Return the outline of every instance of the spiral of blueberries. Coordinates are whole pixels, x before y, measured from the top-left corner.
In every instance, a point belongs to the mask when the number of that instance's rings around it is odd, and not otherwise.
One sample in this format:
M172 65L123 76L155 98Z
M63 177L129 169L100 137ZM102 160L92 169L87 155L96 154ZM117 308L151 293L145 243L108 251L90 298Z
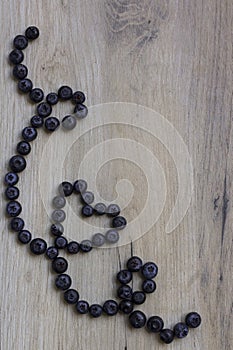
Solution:
M144 312L134 308L143 304L156 290L157 286L154 280L158 273L158 266L152 261L144 263L139 256L131 256L126 263L126 267L116 274L117 286L116 295L119 301L108 299L102 305L97 303L92 304L81 298L79 292L72 287L73 280L67 273L69 266L68 260L61 256L61 252L65 251L71 255L91 252L93 248L98 248L106 244L110 245L117 243L120 238L119 231L127 227L127 220L120 214L121 210L117 204L112 203L108 205L101 203L94 204L94 194L87 189L87 182L81 178L73 182L63 181L58 188L58 193L52 200L54 210L51 217L52 221L50 232L54 239L54 244L50 247L44 238L34 237L21 217L22 207L19 201L20 191L17 185L21 174L27 167L29 154L38 135L39 129L44 129L45 132L50 133L57 131L61 126L65 132L73 130L88 114L88 107L83 103L87 100L85 94L81 90L74 91L66 84L60 86L57 91L45 93L41 88L36 86L28 76L29 71L24 62L24 51L32 41L39 38L40 32L36 26L29 26L23 35L17 35L13 41L13 49L9 54L9 62L13 65L12 76L16 80L18 89L21 94L28 96L30 102L36 105L35 112L31 118L28 125L24 127L21 133L21 139L17 144L15 154L11 156L8 165L8 171L4 177L5 189L4 194L7 201L6 213L10 220L9 227L15 234L20 245L29 245L29 250L34 256L45 255L50 262L52 271L56 274L55 283L56 289L62 291L65 303L73 306L78 314L88 314L92 317L97 318L103 314L111 317L119 313L127 315L130 326L136 329L146 327L147 331L159 335L159 340L166 344L171 343L175 338L179 339L184 338L190 333L190 329L199 327L202 321L200 315L196 312L189 312L183 321L178 322L172 329L164 328L164 321L159 315L153 315L147 318ZM67 198L73 194L78 195L83 206L81 212L82 217L87 219L94 215L105 215L110 218L112 227L105 234L97 232L92 237L79 242L67 239L64 235L64 228L63 224L66 218L65 208ZM63 117L61 121L53 115L53 106L60 102L65 102L69 100L74 105L73 112ZM140 290L133 290L132 285L134 273L138 273L142 281Z

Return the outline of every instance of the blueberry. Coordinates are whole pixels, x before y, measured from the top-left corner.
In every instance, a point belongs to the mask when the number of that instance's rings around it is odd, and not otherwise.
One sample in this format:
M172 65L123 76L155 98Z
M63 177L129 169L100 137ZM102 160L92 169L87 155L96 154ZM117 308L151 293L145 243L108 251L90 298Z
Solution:
M76 290L72 289L68 289L64 294L64 300L69 304L76 304L78 302L79 298L79 294Z
M31 124L34 128L38 128L43 126L44 122L43 118L41 116L35 115L31 118Z
M185 320L186 325L191 328L198 328L196 327L200 326L201 322L201 316L196 312L190 312L190 313L186 315Z
M135 291L132 295L132 302L133 300L134 304L139 305L144 303L146 299L146 296L144 292L139 291Z
M118 305L116 301L112 300L107 300L103 305L103 309L106 314L110 316L112 316L116 314L117 314L118 310Z
M117 216L113 218L112 223L113 228L123 229L127 224L127 222L125 218L121 216Z
M56 93L53 92L49 93L46 97L47 104L48 102L50 105L54 105L57 104L59 99L58 100L58 95Z
M72 283L71 277L69 275L65 274L60 274L55 280L55 284L58 289L65 290L69 289Z
M68 100L72 98L73 93L71 88L67 86L63 86L59 88L58 93L58 97L62 100Z
M88 217L92 216L94 211L93 207L89 205L86 205L82 207L82 215L86 217Z
M156 264L152 262L146 262L148 263L144 264L141 271L143 275L146 279L150 279L154 278L157 274L158 272L158 268Z
M153 316L149 318L147 322L147 327L148 331L155 333L156 333L160 332L163 328L164 327L164 323L161 317L157 316Z
M64 228L62 224L60 223L55 223L57 224L52 224L50 230L51 233L55 236L61 236L63 234L64 230Z
M54 117L50 117L45 120L44 128L45 126L46 131L50 132L54 132L59 126L60 125L60 121L56 118Z
M122 271L118 272L117 277L117 279L120 283L125 284L129 283L132 279L132 275L131 271L127 270L120 270Z
M31 90L29 96L29 97L31 100L32 101L36 103L38 103L42 101L44 97L44 94L42 89L38 88L35 88Z
M17 152L21 155L27 155L31 152L31 148L30 144L26 141L22 141L18 143L17 146Z
M97 304L94 304L89 307L89 312L91 316L96 318L101 316L102 312L103 309L102 309L101 305Z
M67 260L61 257L58 257L54 259L52 263L52 269L57 273L63 273L67 270L68 266L68 264Z
M24 57L24 55L22 51L18 49L14 49L14 50L10 52L9 57L10 62L14 64L19 64L23 61Z
M142 285L142 289L145 293L150 294L148 293L153 293L156 289L156 283L152 280L146 280L144 281L143 281Z
M17 64L13 69L13 76L17 79L21 79L19 80L26 78L27 74L28 74L28 70L26 66L22 64Z
M146 322L146 317L144 313L138 310L132 312L129 317L129 321L132 327L135 328L141 328L145 326Z
M77 309L78 313L83 314L87 314L89 310L89 306L88 302L87 302L83 300L79 300L76 305L76 311Z
M129 300L122 300L119 304L119 310L124 313L126 314L130 314L133 310L134 306L133 302Z
M9 202L8 203L6 209L6 214L7 212L8 216L12 217L16 217L17 216L21 213L22 209L21 204L17 201L11 201Z
M23 244L28 244L31 240L31 233L27 230L23 230L19 232L18 235L18 240Z
M70 182L66 181L65 181L63 182L59 185L59 186L58 190L61 195L66 197L71 195L73 191L73 186Z
M10 186L6 188L5 193L6 198L10 200L14 200L18 198L19 197L19 193L20 193L18 188L14 186Z
M26 78L26 79L19 80L18 84L18 88L21 92L26 93L30 92L32 90L33 86L33 84L31 80Z
M117 291L117 295L120 299L131 300L132 298L132 288L130 286L126 285L123 285L119 287Z
M180 322L175 325L173 331L174 329L174 333L176 337L181 339L182 338L186 337L187 336L189 331L188 326L184 323Z
M22 132L22 136L24 140L30 142L36 139L37 135L37 131L36 128L32 127L28 126L30 127L25 127Z
M47 244L43 239L39 238L36 238L32 240L30 244L30 248L32 253L36 255L40 255L44 253L45 253L45 252L47 248Z
M68 253L73 254L77 254L79 252L80 248L79 243L75 241L72 241L68 243L66 248L68 252Z
M55 246L59 249L65 249L68 243L67 239L65 237L61 236L60 237L56 237L55 241L54 242Z
M39 30L38 28L34 26L31 26L27 28L25 32L25 37L26 35L27 39L32 40L34 40L38 38L39 36Z
M87 253L91 251L92 249L92 242L89 240L83 240L80 244L80 248L83 253Z
M84 93L80 91L77 91L73 93L72 100L73 103L76 104L84 103L85 99L85 97Z
M13 43L16 49L22 50L26 48L28 45L28 39L23 35L17 35L14 39Z
M20 155L16 155L12 157L9 162L9 166L13 172L18 173L18 172L22 172L26 167L26 161L24 157Z
M19 217L16 217L12 219L10 223L10 226L11 230L16 231L14 232L18 232L22 230L23 230L24 226L24 221L23 219Z
M4 180L6 185L14 185L18 183L19 178L18 174L17 174L13 172L8 172L5 176Z
M174 332L172 330L168 329L163 329L162 331L161 329L160 336L160 340L165 343L168 344L170 344L174 339Z
M51 246L49 247L48 247L46 251L46 255L49 259L53 260L54 259L58 256L59 252L57 248L55 246Z
M37 114L42 117L45 118L49 116L51 114L52 110L52 109L51 105L45 102L41 102L37 107Z
M140 270L142 266L142 261L139 257L135 256L131 257L127 262L127 267L129 271L136 272Z

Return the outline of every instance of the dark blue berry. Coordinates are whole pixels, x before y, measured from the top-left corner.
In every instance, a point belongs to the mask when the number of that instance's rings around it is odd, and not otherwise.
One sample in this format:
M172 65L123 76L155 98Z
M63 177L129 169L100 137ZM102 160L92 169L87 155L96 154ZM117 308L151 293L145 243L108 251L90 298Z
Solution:
M100 317L102 313L102 309L101 305L97 304L94 304L89 307L89 312L91 316L95 318Z
M196 312L190 312L190 313L186 315L185 320L186 325L191 328L198 328L196 327L200 326L201 322L201 316Z
M70 182L66 181L62 182L59 186L59 192L61 195L66 197L71 195L73 191L73 186Z
M118 310L118 305L116 301L112 300L107 300L103 305L103 310L107 315L112 316L116 314L117 314Z
M65 274L60 274L55 280L55 284L58 289L65 290L69 289L72 283L71 277L69 275Z
M68 243L67 239L65 237L61 236L60 237L56 237L55 242L54 240L55 246L59 249L65 249Z
M68 252L68 253L73 254L77 254L79 251L80 250L79 243L75 241L70 241L72 242L69 242L66 248Z
M62 235L64 231L64 227L61 225L63 224L57 223L56 224L52 224L50 228L50 232L55 236L57 236L57 237Z
M94 212L94 211L93 207L89 205L86 205L82 207L82 211L81 211L83 216L88 217L92 216Z
M155 333L156 333L160 332L163 328L164 327L164 323L161 317L157 316L153 316L149 318L147 322L147 327L148 331Z
M10 226L11 230L16 231L14 232L18 232L22 230L23 230L24 226L24 221L23 219L19 217L16 217L12 219L10 223Z
M23 35L17 35L14 39L13 43L16 49L22 50L26 48L28 45L28 39Z
M32 101L36 103L38 103L42 101L44 97L44 94L42 89L38 88L35 88L31 90L29 96L29 97L31 100Z
M174 329L174 333L176 337L180 339L185 337L187 336L189 331L188 326L184 323L180 322L175 325L173 331Z
M68 100L72 98L73 93L71 88L67 86L63 86L59 88L58 93L58 97L62 100Z
M18 84L18 88L21 92L26 93L30 92L32 90L33 86L33 84L31 80L26 78L26 79L19 80Z
M30 127L25 127L22 132L22 136L24 140L30 142L37 138L37 132L36 128L32 127L28 126Z
M89 310L89 305L87 301L81 300L77 302L76 306L76 310L81 314L87 314Z
M15 78L20 80L26 78L27 74L28 74L28 70L26 66L22 64L17 64L13 69L13 75Z
M47 103L51 104L49 105L53 105L57 104L59 99L58 100L58 95L55 93L52 92L50 93L46 96L46 99Z
M142 261L139 257L135 256L131 257L127 262L127 266L128 270L132 272L136 272L140 270L142 266Z
M64 294L64 300L69 304L76 304L78 302L79 298L79 294L76 290L72 289L68 289Z
M39 30L38 28L34 26L31 26L27 28L25 32L25 37L26 35L27 39L32 40L34 40L38 38L39 36Z
M133 302L129 300L122 300L119 304L119 310L124 313L126 314L130 314L133 310L134 306Z
M84 93L80 91L77 91L73 93L72 100L73 103L76 104L84 103L85 99L85 97Z
M129 317L129 321L132 327L135 328L141 328L145 326L146 322L146 317L144 313L138 310L132 312Z
M17 173L23 171L26 167L26 161L24 157L20 155L16 155L12 157L9 162L9 167L10 167L12 171Z
M11 187L7 187L5 191L5 194L6 198L10 200L14 200L18 198L19 197L19 193L20 193L18 188L14 186L9 186Z
M170 344L174 339L174 332L172 330L168 329L164 329L160 331L160 340L166 344Z
M43 126L44 122L43 118L41 116L35 115L31 118L31 122L30 120L32 126L35 128L38 128Z
M63 273L67 270L68 266L68 264L67 260L61 257L58 257L54 259L52 263L52 269L57 273Z
M152 262L148 262L144 264L141 270L141 271L143 275L146 279L151 279L155 277L156 277L156 276L158 272L158 268L156 264Z
M121 299L131 300L132 298L132 288L130 286L126 285L123 285L119 287L117 291L117 296Z
M22 141L17 144L17 149L16 147L17 152L21 155L28 155L30 153L31 149L31 148L30 144L26 141Z
M6 185L14 185L18 183L19 178L18 174L17 174L13 172L8 172L5 176L4 180Z
M127 222L125 218L121 216L116 216L118 217L114 217L112 221L112 227L114 228L123 229L127 224Z
M57 248L55 246L51 246L47 248L46 252L46 256L50 259L54 259L58 256L59 252Z
M7 215L11 217L15 217L17 216L21 213L22 209L21 204L19 202L15 201L12 201L8 202L8 203L6 207L6 213L9 214Z
M117 277L117 279L120 283L125 284L129 283L132 279L132 275L131 271L127 270L120 270L122 271L118 272Z
M142 289L145 293L150 294L148 293L153 293L156 289L156 283L152 280L146 280L144 281L143 281L142 285Z
M91 251L92 249L92 242L89 240L85 240L81 242L80 245L80 249L83 253L87 253Z
M53 132L59 127L60 123L60 121L55 117L50 117L45 120L44 128L45 126L46 131Z
M132 302L133 300L134 304L139 305L144 303L146 299L146 296L144 292L139 291L135 291L132 295Z
M31 233L27 230L23 230L19 232L18 235L18 240L23 244L28 244L31 240Z
M32 240L30 244L30 249L32 253L36 255L40 255L44 253L45 253L45 252L47 248L47 244L44 239L38 238L36 238Z
M52 112L52 108L51 105L45 102L42 102L37 106L36 111L37 109L37 114L42 117L44 118L48 117L51 113Z
M24 57L24 55L22 51L18 49L14 49L14 50L10 52L9 57L10 62L14 64L19 64L23 61Z

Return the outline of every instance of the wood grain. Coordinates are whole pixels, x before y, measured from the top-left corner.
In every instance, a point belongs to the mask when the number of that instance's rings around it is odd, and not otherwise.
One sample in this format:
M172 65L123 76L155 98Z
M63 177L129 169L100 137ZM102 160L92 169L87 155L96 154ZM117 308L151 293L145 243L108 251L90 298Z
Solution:
M70 264L69 271L83 299L101 303L108 298L114 298L115 274L123 266L132 252L142 257L144 261L155 260L159 267L156 294L148 297L146 303L139 308L148 315L157 314L163 316L166 327L171 327L193 309L199 311L203 319L202 327L191 332L185 340L172 342L170 349L232 350L233 339L232 332L233 291L232 286L232 247L233 197L232 176L233 172L232 87L232 0L182 1L154 0L131 2L127 0L86 1L46 0L42 2L9 0L1 2L1 40L2 54L0 58L1 80L1 175L6 172L8 159L13 154L22 129L34 113L34 107L25 96L18 95L16 84L11 77L11 68L7 62L7 56L12 47L12 40L16 34L23 33L27 26L34 24L40 28L41 36L25 50L25 61L35 86L42 87L45 92L56 91L60 85L67 84L86 93L88 106L112 102L134 103L151 108L165 117L179 133L187 145L194 169L194 189L190 207L180 225L170 234L165 233L166 224L175 204L179 184L175 165L165 146L152 135L130 125L102 125L103 118L99 116L100 126L82 135L77 127L77 138L62 165L62 179L75 179L80 163L88 152L101 142L115 138L135 140L149 149L159 161L164 172L167 186L166 204L158 220L148 232L134 242L115 249L98 249L89 255L68 257ZM54 288L54 276L46 259L30 255L26 247L19 245L15 236L8 228L8 222L3 213L1 221L1 350L57 349L62 350L111 349L122 350L164 348L157 338L143 330L132 330L123 316L95 320L85 316L81 317L63 303L61 295ZM52 239L48 233L50 209L46 209L56 191L56 177L48 173L46 178L47 168L40 169L40 161L47 158L43 152L50 138L41 131L28 159L28 167L20 179L21 199L26 226L35 236L45 237L51 245ZM139 165L123 159L115 159L104 165L96 175L93 170L96 164L90 164L86 178L89 184L96 184L100 194L107 202L116 199L116 183L126 178L134 188L133 197L123 212L129 222L139 215L146 203L147 173L143 173ZM59 179L61 164L55 154L59 142L66 144L70 137L58 132L51 158L55 165L54 172ZM67 222L67 234L75 240L87 236L82 224L76 226ZM55 107L55 114L61 116L71 112L66 103ZM158 203L150 203L142 221L150 220ZM72 197L69 210L77 212L76 201ZM103 145L103 151L107 158L111 150ZM1 198L3 212L6 205L3 194ZM134 153L140 152L139 144ZM142 122L147 125L146 116ZM127 229L121 234L127 235Z

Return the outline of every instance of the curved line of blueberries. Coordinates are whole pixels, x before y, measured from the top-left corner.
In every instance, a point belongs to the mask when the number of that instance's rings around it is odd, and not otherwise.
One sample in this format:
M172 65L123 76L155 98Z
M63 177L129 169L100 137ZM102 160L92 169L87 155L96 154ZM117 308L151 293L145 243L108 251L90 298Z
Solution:
M19 179L18 173L22 172L26 167L27 163L25 157L31 150L31 142L37 138L37 130L43 126L47 132L53 132L59 127L60 121L54 117L49 117L52 112L52 106L61 101L71 100L75 104L74 115L65 116L62 120L62 125L67 131L76 127L77 119L84 119L88 113L88 108L84 105L85 95L80 91L73 92L71 88L67 86L60 87L57 93L53 92L48 94L44 101L44 93L42 89L33 87L32 81L27 78L28 70L26 66L22 64L24 57L23 50L27 47L29 41L39 38L39 30L34 25L26 28L25 35L17 35L13 42L14 48L9 55L9 60L13 66L13 76L18 82L18 88L20 92L29 94L29 98L33 103L37 103L36 114L30 119L30 126L25 127L22 132L22 140L16 145L17 154L11 157L9 163L10 170L5 176L5 183L7 187L4 194L9 201L6 207L6 213L11 218L10 228L18 234L18 240L23 244L30 244L30 251L36 255L45 254L52 262L52 268L58 275L55 280L56 287L64 292L64 299L69 304L75 304L76 310L81 314L89 313L92 317L99 317L103 312L111 317L119 311L129 315L129 321L132 327L139 328L146 326L148 331L158 333L161 341L167 344L171 343L175 337L180 338L186 337L190 328L197 328L201 323L201 316L196 312L191 312L186 315L184 322L178 322L173 329L164 328L164 322L160 316L151 316L148 320L141 310L134 310L134 305L140 305L146 300L146 294L153 293L156 289L156 285L153 279L157 275L158 267L152 262L143 263L139 257L133 256L127 261L127 268L118 272L117 279L121 284L117 291L117 295L121 300L119 304L113 300L107 300L103 305L95 304L89 306L88 302L79 299L79 294L75 289L71 289L72 278L65 273L68 267L68 261L59 255L59 250L65 248L70 254L75 254L79 251L85 253L91 251L93 246L102 245L101 237L97 237L96 241L86 240L80 243L73 241L69 242L62 236L63 230L61 222L65 217L61 204L64 199L73 192L80 193L82 199L85 204L82 209L82 214L87 217L95 213L103 214L99 205L99 213L97 207L90 206L90 192L81 190L84 180L77 180L74 184L64 181L60 186L59 198L54 199L53 203L56 209L52 214L52 218L55 222L51 227L51 233L56 236L54 246L49 247L43 238L32 238L31 233L24 228L24 220L19 217L22 210L21 204L17 200L20 193L16 185ZM132 288L128 285L132 280L132 272L140 272L143 277L142 290L133 292ZM115 204L115 212L107 214L113 216L112 225L114 229L123 228L126 224L125 218L121 217ZM106 208L103 213L107 213Z

